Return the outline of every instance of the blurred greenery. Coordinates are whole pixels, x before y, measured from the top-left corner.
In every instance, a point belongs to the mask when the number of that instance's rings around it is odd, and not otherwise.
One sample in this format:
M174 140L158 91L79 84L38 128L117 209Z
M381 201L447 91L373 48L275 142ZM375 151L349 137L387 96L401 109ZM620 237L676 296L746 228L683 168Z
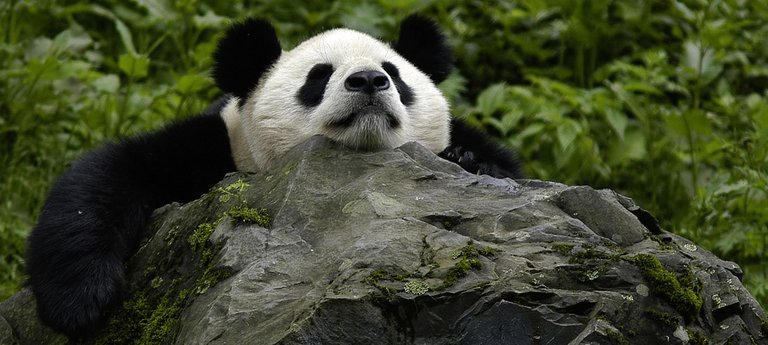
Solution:
M104 142L161 126L170 120L194 115L219 94L208 75L216 40L231 19L253 16L271 19L287 49L316 32L344 25L390 40L396 38L398 22L415 11L437 19L457 52L457 70L441 87L453 104L454 113L519 151L530 177L618 190L658 216L664 228L690 238L725 259L737 262L746 271L745 284L764 306L768 305L768 263L765 259L768 240L768 98L768 2L740 0L709 1L573 0L466 1L446 0L297 1L108 0L104 1L6 0L0 3L0 200L0 301L16 291L23 280L24 236L34 224L49 187L79 154Z

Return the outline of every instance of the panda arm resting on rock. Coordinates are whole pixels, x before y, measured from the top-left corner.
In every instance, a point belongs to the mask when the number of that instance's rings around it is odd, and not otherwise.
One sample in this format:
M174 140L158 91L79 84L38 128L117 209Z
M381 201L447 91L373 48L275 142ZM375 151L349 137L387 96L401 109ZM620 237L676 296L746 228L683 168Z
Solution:
M411 16L402 23L398 42L388 45L365 34L347 29L330 30L309 39L290 51L282 51L272 26L265 21L249 19L233 25L220 42L214 57L214 80L227 95L199 116L172 124L158 131L107 145L84 155L58 181L51 190L36 226L28 238L27 271L40 318L46 324L72 338L88 338L104 323L109 310L120 305L124 294L125 261L134 253L150 215L155 208L174 201L185 202L196 199L230 171L262 171L291 148L318 133L358 150L391 149L411 141L416 141L470 172L502 177L521 178L519 165L512 153L495 144L458 120L451 120L447 102L435 85L448 76L452 62L451 53L435 23L417 16Z

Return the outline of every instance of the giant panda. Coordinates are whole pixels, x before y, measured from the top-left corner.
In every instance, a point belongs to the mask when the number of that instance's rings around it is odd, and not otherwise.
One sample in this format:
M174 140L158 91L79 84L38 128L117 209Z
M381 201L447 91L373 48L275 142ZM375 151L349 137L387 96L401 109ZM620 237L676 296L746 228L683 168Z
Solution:
M225 96L202 114L150 133L107 145L86 154L61 176L50 192L36 226L28 237L27 272L41 322L73 338L87 337L103 325L108 311L122 302L124 290L125 262L135 251L151 212L158 207L171 202L186 202L199 197L230 171L258 172L266 169L285 152L314 135L321 134L357 150L385 150L415 141L472 173L515 178L521 177L519 164L512 153L493 143L460 121L450 119L448 102L435 85L448 77L452 63L452 55L435 23L419 16L410 16L402 22L398 40L390 45L363 33L347 29L335 29L318 34L288 51L282 51L273 27L264 20L248 19L231 26L220 41L214 55L213 78Z

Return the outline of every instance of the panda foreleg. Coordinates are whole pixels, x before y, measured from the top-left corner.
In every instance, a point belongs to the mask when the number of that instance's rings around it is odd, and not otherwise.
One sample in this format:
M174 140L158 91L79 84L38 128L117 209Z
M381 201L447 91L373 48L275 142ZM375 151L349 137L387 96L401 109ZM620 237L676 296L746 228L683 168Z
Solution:
M507 177L517 179L524 178L520 161L515 152L491 141L487 136L472 128L458 119L451 118L450 145L437 155L459 165L465 170L474 174L484 174L499 178Z
M84 155L59 179L50 192L36 226L28 237L27 266L30 286L36 298L39 317L45 324L75 339L90 337L104 322L109 309L120 304L124 290L125 262L135 251L153 209L173 201L189 201L201 195L228 172L235 170L225 126L220 116L208 114L171 125L157 132L108 145Z

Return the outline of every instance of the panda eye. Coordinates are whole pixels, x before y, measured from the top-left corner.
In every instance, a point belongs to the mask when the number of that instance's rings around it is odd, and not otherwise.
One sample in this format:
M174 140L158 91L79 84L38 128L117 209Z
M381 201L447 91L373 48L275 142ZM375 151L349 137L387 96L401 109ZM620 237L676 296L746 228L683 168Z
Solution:
M397 67L393 64L389 62L385 62L383 63L382 64L382 68L393 78L399 78L399 71Z
M400 75L399 70L395 65L390 62L383 62L382 67L386 73L388 73L395 85L400 95L400 100L403 105L408 106L412 105L415 101L415 97L412 89L401 79Z
M300 103L308 107L315 107L321 103L326 87L333 72L333 66L329 64L315 64L308 73L305 81L299 90L296 96Z
M307 80L321 80L330 77L333 71L332 65L328 64L317 64L308 72L307 76Z

